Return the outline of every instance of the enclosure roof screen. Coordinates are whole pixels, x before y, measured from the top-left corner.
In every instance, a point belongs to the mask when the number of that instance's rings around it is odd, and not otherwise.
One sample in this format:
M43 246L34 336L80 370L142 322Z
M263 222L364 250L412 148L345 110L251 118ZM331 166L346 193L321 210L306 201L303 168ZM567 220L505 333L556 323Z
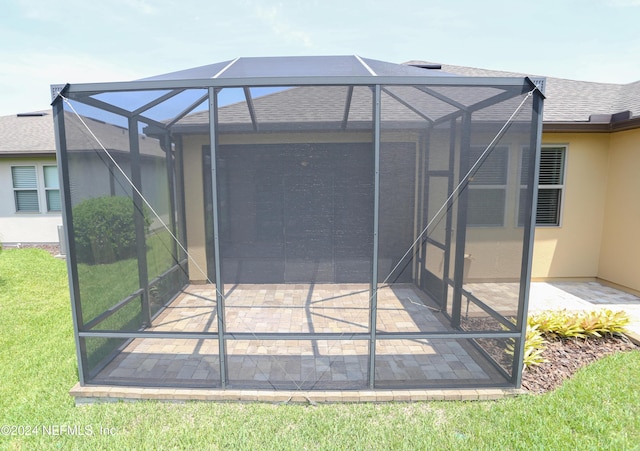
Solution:
M231 60L146 78L145 81L162 80L214 79L265 77L299 77L312 76L316 77L363 76L445 76L450 74L439 71L433 71L411 66L401 65L351 55L347 56L307 56L285 57L242 57Z

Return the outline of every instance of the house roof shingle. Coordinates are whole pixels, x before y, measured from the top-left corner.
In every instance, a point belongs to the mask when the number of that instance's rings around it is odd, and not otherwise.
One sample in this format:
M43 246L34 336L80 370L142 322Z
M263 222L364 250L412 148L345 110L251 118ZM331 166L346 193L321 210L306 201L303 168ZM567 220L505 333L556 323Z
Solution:
M580 81L546 76L545 91L544 121L546 125L572 123L576 124L605 123L610 121L611 116L616 115L626 119L640 120L640 81L627 84L618 84ZM55 140L53 119L50 111L45 110L31 113L5 116L0 116L0 156L55 154ZM362 61L380 71L384 72L389 70L409 72L414 75L418 73L441 74L452 74L464 76L497 77L522 77L528 75L521 73L426 62L414 60L399 66L368 59L355 60L356 57L341 57L339 68L352 70L362 70ZM246 123L250 121L245 105L241 103L221 108L221 124ZM223 62L216 65L163 75L154 78L173 78L189 72L191 77L202 77L205 68L208 76L225 68L231 62ZM257 113L264 118L269 116L269 95L261 99L255 99ZM366 120L370 112L369 108L354 108L349 114L349 121L358 120ZM294 104L287 118L299 122L318 118L306 118L301 109ZM206 119L197 113L183 118L178 124L184 126L194 125ZM273 60L263 58L252 61L271 67ZM323 113L341 120L337 110ZM293 93L280 92L276 95L281 98ZM428 70L411 67L410 66L431 66ZM354 107L361 103L366 107L367 101L362 102L362 97L360 102L354 102ZM242 60L234 61L240 69ZM312 94L313 88L307 88L308 95ZM292 63L285 58L279 62ZM113 131L106 135L113 135ZM438 66L442 69L433 69Z
M55 154L56 150L53 118L50 111L39 111L31 113L4 116L0 116L0 155L10 155L15 154L24 155Z
M581 81L551 77L546 77L545 90L544 121L548 123L553 122L588 122L591 115L611 115L630 110L631 118L640 117L640 81L627 84L617 84ZM469 76L527 76L538 77L527 74L470 67L442 64L442 70L448 73ZM415 60L404 63L410 65L433 64L428 62Z

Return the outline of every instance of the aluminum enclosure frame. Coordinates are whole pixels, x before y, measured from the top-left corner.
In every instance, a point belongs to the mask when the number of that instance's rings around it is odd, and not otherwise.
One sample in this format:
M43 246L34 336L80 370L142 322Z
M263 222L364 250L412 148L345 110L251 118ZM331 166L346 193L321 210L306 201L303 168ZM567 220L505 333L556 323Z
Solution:
M378 257L380 183L381 97L385 86L444 87L480 87L504 89L503 93L466 107L451 99L440 99L456 107L456 112L431 121L432 127L462 118L461 146L470 146L470 129L465 126L474 112L501 101L531 93L534 107L529 146L536 149L531 156L531 167L537 167L542 129L542 95L530 78L433 76L422 76L302 76L187 79L53 85L52 90L57 149L62 184L63 218L68 247L68 269L80 383L84 385L92 383L82 338L94 337L132 339L149 337L174 339L191 338L218 339L221 389L228 386L226 341L239 339L290 340L314 339L331 340L365 340L369 342L368 361L368 388L377 388L375 377L376 344L379 339L515 339L517 344L513 359L513 374L507 376L516 388L521 382L529 282L531 267L537 185L537 171L529 171L529 194L526 200L527 219L524 226L525 243L522 256L518 315L518 326L504 332L465 331L460 326L460 314L462 307L465 245L464 227L457 228L455 265L453 279L454 287L452 323L457 332L379 332L377 327ZM225 327L222 265L219 242L220 235L217 172L216 164L219 142L217 93L224 88L275 87L301 87L306 86L330 87L335 86L366 87L373 89L373 109L374 199L372 264L370 289L369 333L248 333L226 332ZM64 112L65 98L92 106L127 119L129 139L133 156L137 156L138 126L143 123L164 135L169 143L173 125L193 111L205 99L209 105L209 125L213 211L214 253L217 296L216 302L218 329L215 333L96 330L86 330L83 322L78 277L78 261L76 256ZM206 89L206 95L171 118L161 121L145 116L145 112L187 89ZM169 92L131 111L97 100L91 96L104 93L165 90ZM137 253L143 305L149 301L143 224L138 220L135 226L139 239ZM457 220L466 223L466 195L457 205ZM177 185L171 198L175 209L180 197L184 197L184 188ZM168 167L180 163L172 161L169 145L165 145ZM254 128L256 123L251 99L246 97ZM178 222L189 220L183 210L178 216ZM135 172L134 185L141 185L140 174ZM134 193L134 202L142 206ZM168 176L171 183L177 181Z

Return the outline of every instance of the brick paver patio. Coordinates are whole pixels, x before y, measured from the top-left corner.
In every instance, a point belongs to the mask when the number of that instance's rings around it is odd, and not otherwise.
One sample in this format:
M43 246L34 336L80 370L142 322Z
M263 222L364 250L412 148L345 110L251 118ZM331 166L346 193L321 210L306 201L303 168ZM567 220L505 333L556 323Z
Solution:
M367 333L369 320L369 293L367 285L358 284L242 285L226 288L225 317L227 332L269 333L274 332L317 333L329 332L343 334L345 339L333 340L308 339L300 340L269 340L247 339L226 341L229 386L236 387L307 389L351 389L367 387L368 381L368 340L351 338L351 333ZM177 339L145 338L134 340L95 378L95 382L168 386L220 386L218 339ZM465 340L438 339L434 340L378 340L376 352L376 380L394 385L462 382L475 383L494 380L498 375ZM378 330L387 332L408 331L448 331L439 313L422 292L408 284L384 288L378 291ZM191 285L153 321L152 331L217 332L215 288L209 285Z

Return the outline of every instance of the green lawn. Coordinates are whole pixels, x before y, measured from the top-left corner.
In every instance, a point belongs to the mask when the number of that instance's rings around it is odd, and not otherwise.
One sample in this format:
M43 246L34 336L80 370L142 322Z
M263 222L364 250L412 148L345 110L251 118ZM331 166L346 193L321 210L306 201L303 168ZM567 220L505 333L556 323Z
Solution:
M640 352L620 354L606 358L580 372L574 379L555 392L540 396L525 396L493 402L427 402L374 404L302 405L236 404L191 402L182 404L149 402L119 403L75 407L68 391L77 381L76 363L64 261L56 260L38 249L0 251L0 426L10 426L9 432L23 433L25 427L39 432L28 436L0 434L0 449L310 449L621 449L640 449ZM72 435L73 428L86 435Z

